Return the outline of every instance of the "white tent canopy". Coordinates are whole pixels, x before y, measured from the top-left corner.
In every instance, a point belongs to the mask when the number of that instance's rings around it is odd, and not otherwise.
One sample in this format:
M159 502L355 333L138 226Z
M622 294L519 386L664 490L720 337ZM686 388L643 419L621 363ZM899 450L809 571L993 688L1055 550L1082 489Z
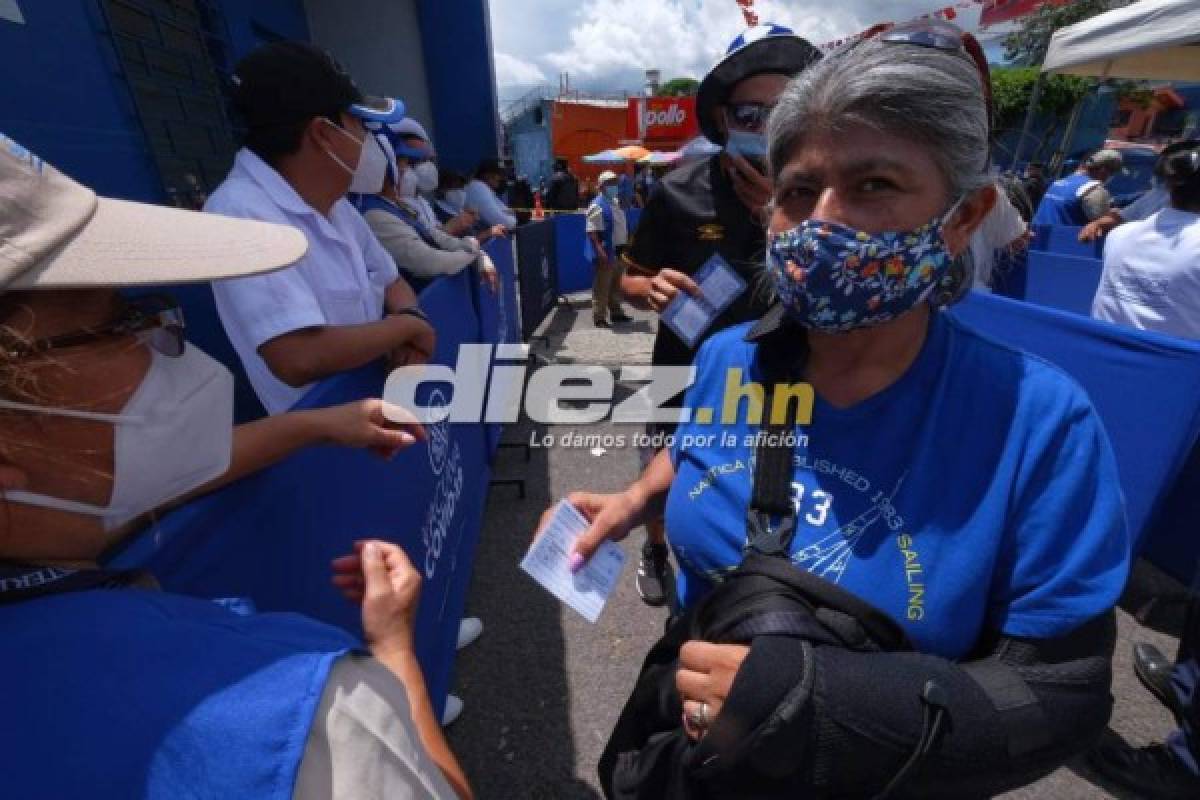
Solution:
M1099 15L1054 32L1042 68L1044 72L1131 79L1200 80L1200 0L1141 0L1128 6Z

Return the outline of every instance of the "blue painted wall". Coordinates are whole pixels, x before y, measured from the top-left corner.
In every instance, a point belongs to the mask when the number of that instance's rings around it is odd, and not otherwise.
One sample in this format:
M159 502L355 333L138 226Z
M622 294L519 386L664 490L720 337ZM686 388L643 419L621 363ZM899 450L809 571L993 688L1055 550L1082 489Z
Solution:
M27 24L0 23L0 129L68 174L102 194L158 203L166 199L104 22L99 0L28 0L20 4ZM496 102L486 0L419 0L420 24L438 147L445 166L471 171L481 158L497 155ZM217 69L227 69L257 45L275 38L311 38L302 0L218 0L229 40L228 52L218 55Z
M487 0L419 0L419 12L429 96L431 100L440 163L445 167L467 172L472 171L481 158L498 156L496 96Z
M77 180L104 194L134 199L160 201L165 198L136 116L133 100L120 71L97 0L38 0L20 3L26 25L0 21L0 119L0 129Z
M254 0L250 2L243 0L219 0L222 9L233 50L233 63L261 44L278 39L310 40L309 29L301 0Z

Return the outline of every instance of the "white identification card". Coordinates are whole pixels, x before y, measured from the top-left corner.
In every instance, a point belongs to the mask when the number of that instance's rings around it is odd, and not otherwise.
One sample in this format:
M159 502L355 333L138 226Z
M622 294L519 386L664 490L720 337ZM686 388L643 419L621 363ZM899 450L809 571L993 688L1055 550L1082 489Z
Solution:
M564 500L559 502L544 533L534 541L521 563L521 568L557 598L595 624L622 571L625 555L615 543L608 541L601 544L592 557L577 573L571 574L569 566L571 549L578 536L588 529L589 523L568 501Z
M746 288L746 283L730 266L720 254L714 254L692 277L702 291L699 297L680 291L663 312L662 321L669 327L692 349L717 316L729 306Z

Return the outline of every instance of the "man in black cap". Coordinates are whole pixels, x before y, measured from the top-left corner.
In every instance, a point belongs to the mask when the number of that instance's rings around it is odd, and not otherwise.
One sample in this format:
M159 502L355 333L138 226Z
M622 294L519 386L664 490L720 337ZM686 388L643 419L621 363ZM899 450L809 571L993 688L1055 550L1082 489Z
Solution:
M238 64L233 77L233 99L246 124L246 138L230 173L205 204L205 211L290 225L306 234L308 253L293 266L271 274L214 282L213 290L221 320L263 405L270 414L288 410L316 381L389 355L395 364L423 361L433 353L435 333L417 307L415 295L356 210L344 198L348 191L377 193L381 189L388 161L375 138L367 135L365 126L400 121L405 115L401 102L367 102L351 79L326 52L305 42L276 42L257 49Z
M766 24L752 27L734 40L724 57L701 82L697 97L697 116L704 135L724 150L711 158L679 167L658 183L649 198L625 257L627 270L621 289L633 305L661 312L679 292L698 293L697 284L689 277L717 253L745 280L747 287L695 342L695 347L717 330L762 316L768 306L760 278L765 252L764 209L771 196L771 186L765 175L765 122L789 79L820 58L816 48L783 26ZM669 597L671 576L662 521L650 524L637 573L637 589L647 605L663 605ZM690 366L696 352L664 325L659 325L652 357L653 366ZM655 453L651 447L642 452L644 465ZM664 429L660 425L647 430L653 436Z
M573 211L578 209L580 192L578 180L570 171L567 159L557 158L554 163L554 172L547 186L544 201L546 210L567 211Z

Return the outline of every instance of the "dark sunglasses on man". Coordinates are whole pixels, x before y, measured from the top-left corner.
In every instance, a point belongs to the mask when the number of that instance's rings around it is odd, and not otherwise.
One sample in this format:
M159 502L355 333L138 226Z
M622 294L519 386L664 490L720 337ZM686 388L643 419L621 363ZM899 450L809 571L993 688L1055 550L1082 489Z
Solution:
M104 325L28 342L10 341L2 345L11 358L27 357L57 349L75 347L110 338L133 335L164 356L179 357L184 353L186 343L183 313L177 302L167 295L151 294L124 300L116 317Z

